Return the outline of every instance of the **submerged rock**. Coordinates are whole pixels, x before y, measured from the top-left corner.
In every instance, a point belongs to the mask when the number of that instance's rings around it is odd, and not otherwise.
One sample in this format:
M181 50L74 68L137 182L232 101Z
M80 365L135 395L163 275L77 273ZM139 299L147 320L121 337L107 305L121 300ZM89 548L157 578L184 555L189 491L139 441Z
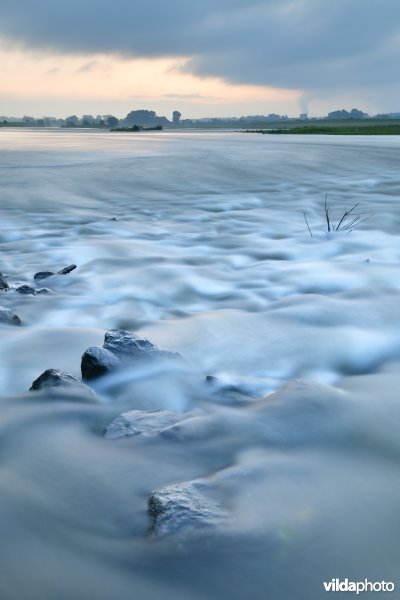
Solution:
M228 514L218 503L208 497L202 492L203 484L196 482L171 485L152 492L148 504L148 510L151 521L151 533L159 537L184 532L198 530L204 533L224 522Z
M36 289L28 285L24 284L16 288L16 292L17 292L23 295L35 295L50 294L54 293L48 288L40 288Z
M77 378L70 374L58 369L48 369L41 374L33 383L29 391L34 391L51 390L55 388L66 388L78 390L88 396L92 401L95 397L94 392L86 385Z
M21 325L21 320L18 316L8 309L0 306L0 321L1 323L5 323L13 325Z
M238 405L246 405L258 398L254 390L244 384L232 382L228 382L221 378L213 375L207 375L205 381L209 393L213 395L215 399L223 403Z
M186 413L187 417L175 423L173 423L160 431L160 435L166 439L181 442L185 441L202 440L218 436L223 432L223 424L217 415L191 415L190 413Z
M129 367L136 366L150 360L183 358L177 353L166 351L159 348L148 340L140 337L128 331L117 329L106 332L103 347L96 346L88 348L83 355L81 364L82 378L86 380L91 380L116 370L123 367Z
M172 425L179 423L188 419L192 416L190 413L180 413L170 410L163 410L148 412L137 410L133 410L122 414L113 421L106 429L104 435L106 438L113 439L138 435L140 434L147 435L156 435Z
M37 272L34 276L34 280L37 281L42 280L49 277L53 275L64 275L69 273L78 267L74 264L72 264L56 272L47 271Z
M4 291L9 289L9 286L3 275L3 274L0 273L0 291Z
M326 446L331 440L342 439L350 435L354 425L354 417L352 405L342 390L315 382L302 380L293 380L283 387L259 400L246 410L247 414L256 418L254 426L254 436L260 435L266 442L283 446L307 445L321 443Z
M36 295L36 290L30 286L26 285L22 285L17 288L16 289L17 292L24 295Z
M56 273L48 271L44 271L42 272L37 272L34 276L34 280L37 281L47 278L55 274Z

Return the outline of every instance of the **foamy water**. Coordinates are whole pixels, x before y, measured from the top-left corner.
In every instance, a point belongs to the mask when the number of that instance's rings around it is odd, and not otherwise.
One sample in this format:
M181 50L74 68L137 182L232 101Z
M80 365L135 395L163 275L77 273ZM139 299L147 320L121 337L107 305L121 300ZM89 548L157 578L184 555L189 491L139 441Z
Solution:
M0 325L1 471L0 512L3 518L0 588L2 600L136 597L146 599L309 599L325 597L322 582L335 577L397 581L399 480L400 250L400 140L396 137L263 136L219 132L124 134L77 131L1 130L0 135L1 270L12 288L32 283L34 272L78 264L72 273L40 282L54 293L25 297L12 290L0 294L0 305L20 315L22 327ZM67 395L54 398L26 392L43 370L56 367L80 376L80 356L89 345L102 344L105 330L121 327L142 334L165 349L180 352L186 361L172 370L153 369L107 377L95 386L102 402L90 405ZM199 479L213 482L214 495L230 516L221 528L204 536L187 534L156 540L148 536L147 498L155 488ZM102 432L118 414L134 409L191 411L203 419L192 421L179 438L164 436L105 439ZM368 219L352 232L325 233L324 198L327 192L335 223L355 202ZM211 374L241 391L240 398L219 395L203 379ZM303 382L260 400L297 379ZM304 220L304 212L313 233L311 238Z

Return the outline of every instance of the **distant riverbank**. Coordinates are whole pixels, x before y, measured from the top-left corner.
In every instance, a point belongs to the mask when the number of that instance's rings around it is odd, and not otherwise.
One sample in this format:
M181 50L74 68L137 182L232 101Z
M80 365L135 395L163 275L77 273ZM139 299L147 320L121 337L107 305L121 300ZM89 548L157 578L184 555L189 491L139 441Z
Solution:
M361 126L357 125L339 126L325 126L315 125L280 129L272 129L246 130L246 133L277 134L299 134L304 135L308 134L315 135L400 135L400 124L392 124L388 125L367 125Z

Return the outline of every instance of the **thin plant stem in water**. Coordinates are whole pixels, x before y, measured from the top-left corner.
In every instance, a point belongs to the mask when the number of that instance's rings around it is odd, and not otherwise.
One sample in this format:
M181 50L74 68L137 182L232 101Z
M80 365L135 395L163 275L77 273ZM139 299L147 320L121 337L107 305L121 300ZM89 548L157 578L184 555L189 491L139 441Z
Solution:
M324 202L324 212L326 224L326 232L329 233L335 231L345 231L350 232L368 218L370 216L364 212L354 212L360 203L356 202L348 211L346 209L336 224L332 220L330 212L332 208L328 205L327 200L328 195L326 192ZM303 216L311 237L313 236L306 214L304 211Z

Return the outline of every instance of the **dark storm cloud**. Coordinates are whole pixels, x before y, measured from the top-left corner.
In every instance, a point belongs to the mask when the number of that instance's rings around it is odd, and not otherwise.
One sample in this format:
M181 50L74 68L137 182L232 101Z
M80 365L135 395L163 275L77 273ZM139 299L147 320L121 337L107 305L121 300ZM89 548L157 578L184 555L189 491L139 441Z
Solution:
M185 68L197 74L221 76L233 82L262 84L318 90L340 89L391 84L398 68L400 41L400 0L196 0L83 0L37 0L1 0L0 33L30 47L51 49L66 52L110 52L143 57L166 56L192 56Z

